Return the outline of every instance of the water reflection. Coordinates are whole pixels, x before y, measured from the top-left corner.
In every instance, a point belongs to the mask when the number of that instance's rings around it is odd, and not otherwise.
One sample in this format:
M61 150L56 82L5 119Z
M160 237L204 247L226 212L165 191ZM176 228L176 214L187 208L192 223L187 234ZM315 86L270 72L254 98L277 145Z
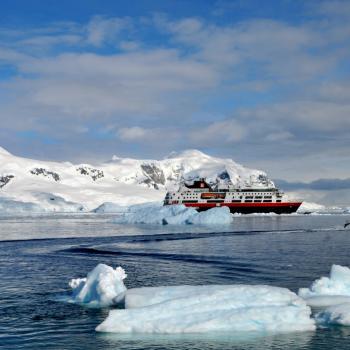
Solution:
M110 349L118 349L129 348L132 344L141 349L156 349L160 348L169 349L191 349L195 350L200 349L268 349L302 349L307 348L311 340L314 336L315 332L308 332L281 334L248 333L240 332L239 334L217 333L193 334L170 335L134 334L125 335L119 334L118 335L107 333L98 335Z

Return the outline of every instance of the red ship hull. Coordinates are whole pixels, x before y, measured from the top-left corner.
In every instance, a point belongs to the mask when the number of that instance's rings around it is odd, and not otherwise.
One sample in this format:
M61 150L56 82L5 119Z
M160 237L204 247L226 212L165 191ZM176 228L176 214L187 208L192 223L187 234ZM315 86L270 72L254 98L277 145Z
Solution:
M303 202L272 202L270 203L220 203L219 207L220 206L225 206L229 207L231 213L240 213L244 214L257 213L268 213L287 214L291 213L296 212L302 203ZM182 203L187 207L192 207L200 211L204 211L212 208L217 207L217 203Z

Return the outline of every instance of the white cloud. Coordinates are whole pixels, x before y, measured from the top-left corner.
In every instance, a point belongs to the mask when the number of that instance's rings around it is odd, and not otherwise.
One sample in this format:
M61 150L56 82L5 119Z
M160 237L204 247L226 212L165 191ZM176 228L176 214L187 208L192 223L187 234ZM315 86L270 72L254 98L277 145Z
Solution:
M121 31L130 28L131 24L130 19L124 18L108 18L100 16L94 16L88 24L86 29L87 33L87 42L91 44L97 46L102 46L105 42L115 38Z
M31 47L32 50L34 46L41 48L51 47L50 46L65 44L66 45L75 45L80 43L82 39L81 36L77 35L73 35L67 34L69 35L43 35L31 37L24 39L19 42L19 44L23 45L27 45Z
M227 120L223 121L215 122L207 126L197 125L194 130L190 133L190 140L197 146L206 146L214 144L233 143L241 140L246 136L246 131L244 127L234 120Z
M45 58L31 58L19 63L18 68L22 74L30 74L39 77L35 79L15 80L12 85L13 94L18 95L19 89L24 93L23 102L32 105L34 109L48 108L67 115L91 117L107 115L145 115L153 117L172 111L176 94L184 94L206 89L215 86L219 80L215 71L209 66L191 59L180 57L176 50L162 50L127 52L122 54L105 56L94 54L67 54Z
M147 129L135 126L136 127L130 127L122 128L118 130L118 135L122 141L138 141L148 139L154 136L154 131L152 130Z
M108 125L113 127L100 135L108 135L109 139L98 138L98 142L117 148L124 147L125 155L132 142L154 145L155 151L166 153L175 147L211 147L218 154L232 148L233 143L238 154L256 161L263 158L262 167L269 163L272 169L277 157L287 159L299 147L313 154L327 146L333 150L349 148L348 134L350 127L350 91L346 66L350 55L349 40L350 27L343 18L339 23L333 10L332 18L322 15L296 23L279 20L259 20L252 18L239 22L219 24L199 18L187 18L173 20L160 16L147 20L98 16L83 24L67 22L25 31L20 29L0 31L0 61L2 67L11 66L13 76L0 81L2 107L0 117L12 138L18 130L34 130L63 139L67 148L81 148L77 140L82 130L85 138ZM84 144L92 152L99 152L87 140ZM147 36L151 32L157 40L148 41ZM340 171L348 171L344 162ZM333 140L331 144L324 142L325 138ZM165 145L163 137L164 133L168 139ZM308 160L297 157L306 164ZM142 146L139 153L146 152Z
M282 131L278 132L275 132L268 134L265 138L266 141L276 142L277 141L282 141L287 140L293 138L293 134L287 131Z
M318 132L332 132L349 130L350 126L350 103L336 103L322 100L315 96L306 100L288 101L281 103L272 104L268 106L252 109L248 109L241 111L241 115L250 120L259 120L269 125L277 124L286 128L291 127L298 128L302 131L308 130Z

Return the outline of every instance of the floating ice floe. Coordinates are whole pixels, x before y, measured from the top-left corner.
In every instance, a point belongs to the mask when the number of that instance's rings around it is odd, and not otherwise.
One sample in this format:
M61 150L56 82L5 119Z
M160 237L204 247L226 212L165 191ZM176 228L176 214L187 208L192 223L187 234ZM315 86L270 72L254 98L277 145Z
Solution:
M310 288L301 288L298 293L300 297L304 298L309 304L316 307L319 306L324 306L337 304L346 302L348 297L350 303L350 270L348 267L337 265L333 265L329 277L322 277L313 282Z
M132 224L188 224L211 225L226 225L232 223L232 215L228 207L218 207L202 212L198 212L193 208L189 208L183 205L176 205L164 206L158 204L146 205L132 206L129 211L123 214L119 217L115 219L115 223Z
M303 298L309 306L323 309L316 314L315 318L317 322L323 325L331 324L348 325L350 326L350 270L348 267L337 265L333 265L329 277L323 277L313 282L310 288L303 288L299 290L299 296Z
M323 205L316 203L303 201L301 205L298 209L297 211L298 213L302 213L309 212L307 213L314 212L325 211L326 207Z
M304 300L288 289L263 285L213 285L191 286L187 285L179 286L149 287L126 289L123 281L126 275L123 269L119 267L115 269L103 264L99 264L84 278L72 279L69 284L73 291L70 301L90 306L103 307L124 302L125 309L119 309L111 310L108 317L95 329L98 331L120 333L161 333L165 334L176 333L233 332L279 332L306 331L315 329L315 321L310 317L311 310Z
M327 325L335 325L350 326L350 302L346 302L348 303L342 303L340 304L327 307L326 309L320 312L315 315L316 321L318 324Z
M165 334L176 333L232 332L284 332L313 330L315 326L314 321L310 318L311 310L302 299L288 289L268 286L230 285L226 286L216 285L202 286L183 286L129 289L125 295L125 310L111 310L106 320L97 327L96 331L119 333L161 333Z
M126 277L125 271L120 266L115 269L105 264L98 264L87 276L86 278L81 278L73 279L69 282L69 286L72 288L72 296L70 301L75 303L84 304L91 306L100 307L109 306L123 301L126 288L123 281Z

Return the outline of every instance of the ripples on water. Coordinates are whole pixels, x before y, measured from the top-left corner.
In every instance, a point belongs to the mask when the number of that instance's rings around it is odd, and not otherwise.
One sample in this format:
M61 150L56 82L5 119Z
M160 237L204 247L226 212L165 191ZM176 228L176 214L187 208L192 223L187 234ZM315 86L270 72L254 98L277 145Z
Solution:
M230 334L181 335L171 336L97 334L93 329L108 315L108 309L95 309L59 302L58 296L68 292L67 283L71 278L83 276L100 262L113 266L122 265L129 274L125 284L129 287L188 284L224 284L237 283L278 285L296 291L300 287L309 286L312 281L322 275L327 275L332 263L350 266L350 230L343 230L342 225L350 216L248 216L236 217L233 227L219 228L217 233L211 228L198 227L124 226L112 224L109 216L96 215L13 217L0 219L0 348L7 349L269 349L350 349L350 328L338 327L297 334L272 335Z

